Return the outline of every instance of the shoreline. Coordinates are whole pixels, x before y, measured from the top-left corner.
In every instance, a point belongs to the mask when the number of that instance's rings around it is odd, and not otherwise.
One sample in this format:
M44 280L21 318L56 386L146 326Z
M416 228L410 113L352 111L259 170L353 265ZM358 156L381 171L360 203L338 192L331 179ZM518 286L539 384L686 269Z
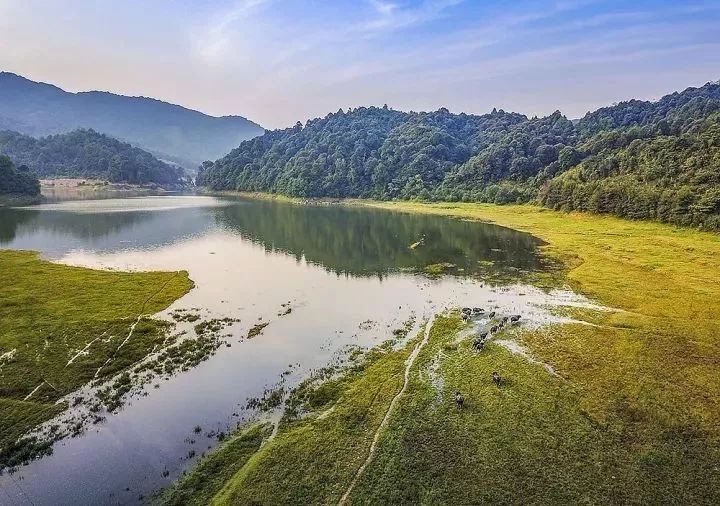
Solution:
M549 485L568 503L588 499L652 502L670 494L703 502L716 493L717 478L708 478L720 452L720 406L707 399L720 399L720 382L715 365L719 353L716 330L720 325L720 288L706 280L720 278L720 235L666 224L583 213L565 213L528 205L392 202L335 199L321 204L354 205L404 212L432 214L491 223L527 232L547 242L542 252L563 262L567 282L577 292L618 311L567 310L579 323L512 331L502 337L520 345L536 363L493 342L479 355L459 330L460 321L450 318L446 338L427 351L380 440L376 455L349 498L367 502L418 500L438 469L424 464L435 461L448 478L444 498L467 496L468 503L479 499L467 489L456 489L453 484L465 483L474 470L433 452L434 444L407 452L407 445L428 437L442 445L448 438L461 447L469 440L483 442L472 462L500 460L509 468L489 467L482 497L502 501L518 478L511 469L520 464L533 479L522 484L540 494ZM287 428L248 460L213 498L218 503L276 498L286 501L338 502L362 464L356 455L366 455L371 442L367 436L356 449L346 447L342 435L359 429L353 420L339 414L367 410L366 398L350 388L328 407L336 416L318 417ZM321 491L292 484L318 478L301 476L286 462L322 460L326 448L332 448L338 466L346 459L354 461L337 479L336 486ZM451 404L433 405L434 395L449 396L457 388L469 397L471 423L468 427ZM298 198L224 191L224 195L313 205ZM422 370L437 362L446 391L437 392ZM387 377L363 372L358 378L366 390L382 389ZM499 397L488 378L493 369L511 377ZM384 413L393 396L389 392L375 409ZM681 433L698 434L690 447ZM319 440L305 439L319 430L327 435ZM560 452L548 454L548 445L560 445ZM557 474L545 472L552 467L564 477L556 483ZM653 456L653 466L644 465L649 451ZM548 364L556 374L551 374L541 364ZM468 434L476 426L482 433Z
M348 498L369 502L399 502L402 489L415 501L422 497L423 486L441 469L448 478L436 498L464 497L453 485L466 483L476 470L463 460L441 458L468 441L479 443L469 462L499 461L504 465L484 469L483 499L490 502L502 501L515 477L523 488L540 495L548 483L566 503L592 498L650 501L675 493L704 502L718 477L702 480L720 453L720 407L710 400L720 398L720 379L717 374L720 287L706 281L720 277L720 237L712 233L650 222L636 222L610 216L558 212L534 206L364 201L356 199L313 202L273 195L223 191L224 195L305 205L344 205L437 215L496 224L532 234L546 242L541 251L564 264L563 278L578 292L620 312L601 312L588 309L568 309L568 314L583 322L509 331L501 336L520 345L537 363L491 342L481 354L473 349L457 313L441 316L411 375L406 392L398 394L405 353L382 355L378 362L346 380L323 412L326 416L297 421L281 430L276 438L263 445L253 438L252 450L220 490L205 499L248 501L272 498L286 502L336 502L349 487L375 437L371 430L348 442L343 438L366 425L365 414L372 410L372 428L381 427L375 452ZM321 477L293 467L296 461L326 462L328 450L338 471L332 487L313 489L311 498L303 484ZM454 389L467 394L468 410L461 412L451 403ZM490 372L497 370L509 380L499 391L489 380ZM379 424L395 398L396 406L384 429ZM220 449L211 458L236 463ZM511 464L519 463L525 474L513 476ZM200 461L187 476L202 476ZM407 447L427 438L434 444ZM317 391L331 391L332 379ZM427 469L426 462L435 462L438 468ZM651 452L652 466L647 466L647 452ZM555 376L538 363L551 366ZM482 497L467 495L468 503ZM693 434L690 447L685 434Z

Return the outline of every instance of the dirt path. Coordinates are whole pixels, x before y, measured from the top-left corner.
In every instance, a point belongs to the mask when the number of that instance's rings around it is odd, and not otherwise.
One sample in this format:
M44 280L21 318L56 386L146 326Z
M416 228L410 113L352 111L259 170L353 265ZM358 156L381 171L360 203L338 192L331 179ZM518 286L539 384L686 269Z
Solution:
M418 344L406 360L403 385L399 392L394 396L387 410L381 423L375 433L367 457L356 473L352 481L340 500L338 504L341 506L348 504L348 499L362 475L374 456L381 435L383 430L387 424L392 413L398 401L407 389L409 382L411 369L422 348L427 344L434 321L436 315L433 315L426 325L423 339Z

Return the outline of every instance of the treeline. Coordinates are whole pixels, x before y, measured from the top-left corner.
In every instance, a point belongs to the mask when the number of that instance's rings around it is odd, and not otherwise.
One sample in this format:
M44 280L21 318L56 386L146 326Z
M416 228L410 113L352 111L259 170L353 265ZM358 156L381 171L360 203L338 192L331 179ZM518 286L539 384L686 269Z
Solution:
M27 166L15 167L11 159L6 156L0 155L0 195L23 196L28 196L35 197L40 195L40 184L38 178L31 172Z
M712 83L669 95L656 102L630 101L594 111L574 123L558 112L544 118L528 118L523 115L494 110L486 115L451 114L447 109L426 113L403 112L373 107L338 112L246 141L224 158L202 164L197 183L216 190L262 191L300 197L353 197L383 199L409 199L508 203L539 202L553 208L615 214L634 219L654 219L678 224L720 229L718 198L718 126L720 114L720 83Z
M9 156L15 163L28 166L41 178L56 178L60 177L97 179L120 183L141 184L155 184L168 187L183 185L183 170L159 160L149 153L145 151L93 130L80 129L67 133L39 138L35 138L12 131L0 131L0 153Z
M539 199L542 204L557 209L609 213L633 219L650 219L677 224L720 230L720 112L703 119L696 120L685 127L676 135L666 135L657 129L636 127L600 134L584 145L584 151L588 156L580 163L558 177L551 180L540 189Z

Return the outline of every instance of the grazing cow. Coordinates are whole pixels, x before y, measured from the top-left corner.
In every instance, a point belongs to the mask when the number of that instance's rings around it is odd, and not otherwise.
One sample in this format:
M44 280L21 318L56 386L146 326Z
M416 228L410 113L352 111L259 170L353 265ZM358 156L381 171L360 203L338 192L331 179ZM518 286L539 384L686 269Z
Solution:
M465 321L469 320L470 318L471 317L467 314L463 313L462 315L462 319Z
M481 351L483 350L485 344L483 339L478 338L474 340L473 345L476 350Z
M500 387L501 382L501 378L499 374L495 371L492 374L492 379L496 386L499 387Z
M467 307L463 307L462 310L462 311L464 314L468 314L471 313L471 308Z
M485 340L487 338L488 334L488 332L484 332L479 334L479 338L482 340Z
M516 322L520 320L521 316L522 315L514 315L510 317L511 322Z
M507 323L508 321L508 317L503 317L501 321L501 322L503 325Z
M498 327L496 326L492 326L490 329L490 333L496 333L498 331Z
M496 312L494 311L492 312L488 315L490 319L491 318L494 318L496 314Z
M455 399L456 405L458 409L462 409L464 406L464 397L459 391L455 391Z
M482 313L484 311L480 308L476 307L474 307L472 311L476 314Z

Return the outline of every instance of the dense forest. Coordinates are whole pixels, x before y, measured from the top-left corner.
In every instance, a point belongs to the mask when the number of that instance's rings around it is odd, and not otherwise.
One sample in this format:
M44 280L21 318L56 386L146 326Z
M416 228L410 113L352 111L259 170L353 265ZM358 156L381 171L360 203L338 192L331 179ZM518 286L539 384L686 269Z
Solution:
M655 102L632 100L591 112L581 119L573 122L558 112L544 118L528 118L523 115L494 110L486 115L452 114L446 109L421 113L396 111L388 108L364 107L328 115L246 141L222 159L202 164L197 183L216 190L262 191L301 197L347 197L490 202L501 203L537 202L556 209L593 211L637 219L651 219L720 230L720 83L710 83L666 96Z
M95 131L82 130L40 138L35 138L12 131L0 131L0 153L10 157L15 163L28 166L41 178L55 178L59 177L100 179L115 182L138 184L156 184L168 187L183 185L183 169L162 162L147 152Z
M683 225L697 226L720 231L720 112L689 122L674 134L663 133L663 129L656 126L627 128L600 133L582 145L582 152L587 156L582 161L541 187L539 197L540 203L558 209L590 211L600 213L609 213L633 219L653 219Z
M27 196L35 197L40 195L40 186L38 178L30 172L27 166L15 167L11 159L6 156L0 155L0 195Z

